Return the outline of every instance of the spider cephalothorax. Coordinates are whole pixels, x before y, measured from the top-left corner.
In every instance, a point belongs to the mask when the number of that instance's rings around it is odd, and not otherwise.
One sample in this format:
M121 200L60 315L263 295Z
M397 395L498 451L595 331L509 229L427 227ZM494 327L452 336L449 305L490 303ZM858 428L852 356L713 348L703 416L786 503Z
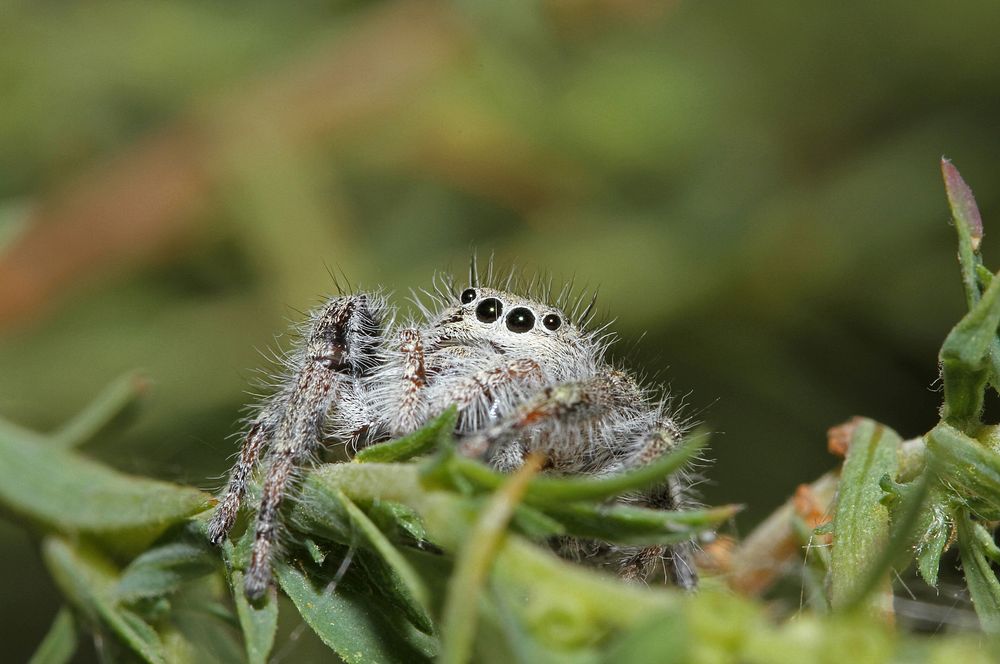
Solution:
M278 508L288 492L294 470L326 442L341 441L354 448L415 431L454 404L460 411L456 431L467 453L477 454L502 471L514 471L531 451L544 453L548 472L571 474L610 474L648 464L679 443L682 433L664 404L629 373L611 366L604 358L611 337L601 329L587 330L594 306L578 297L570 307L568 287L549 305L547 293L523 297L512 278L499 288L488 279L480 286L473 261L468 287L458 292L450 279L437 280L430 307L417 300L422 319L402 325L394 323L394 312L379 293L342 294L329 300L311 314L298 349L287 358L287 370L276 392L263 402L248 432L225 493L209 527L212 541L219 544L233 526L252 472L261 461L265 471L245 592L252 597L260 596L270 583L270 562L279 529ZM618 548L595 542L562 542L562 553L614 565L626 578L645 578L659 560L669 561L669 576L679 585L691 589L697 583L687 547ZM660 487L629 499L651 507L670 509L684 504L686 483L677 475Z

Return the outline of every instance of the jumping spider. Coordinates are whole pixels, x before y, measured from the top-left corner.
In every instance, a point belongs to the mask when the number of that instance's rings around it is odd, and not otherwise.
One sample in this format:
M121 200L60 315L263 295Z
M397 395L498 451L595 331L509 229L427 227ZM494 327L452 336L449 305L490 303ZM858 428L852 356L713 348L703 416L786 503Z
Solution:
M279 507L292 488L295 471L328 441L343 441L352 449L412 432L454 404L460 412L456 432L466 453L477 453L499 471L509 472L519 467L530 451L543 452L548 473L606 475L648 464L681 442L682 431L665 404L632 375L610 365L604 357L613 337L602 328L590 330L594 299L587 306L579 296L571 307L571 285L551 301L546 287L530 298L513 293L517 280L509 277L502 286L488 276L480 286L474 259L470 265L469 286L459 293L450 278L436 278L429 308L417 300L423 321L395 325L394 312L379 293L340 294L310 313L299 347L289 356L276 393L264 400L250 426L223 497L208 527L212 543L220 544L234 525L252 473L260 462L265 471L245 589L248 598L260 598L271 582L271 560L280 528ZM605 543L564 539L556 545L563 556L614 566L623 578L645 579L658 569L674 584L690 590L698 584L689 544L670 547L618 547ZM660 487L622 499L652 508L673 509L686 505L688 481L678 473Z

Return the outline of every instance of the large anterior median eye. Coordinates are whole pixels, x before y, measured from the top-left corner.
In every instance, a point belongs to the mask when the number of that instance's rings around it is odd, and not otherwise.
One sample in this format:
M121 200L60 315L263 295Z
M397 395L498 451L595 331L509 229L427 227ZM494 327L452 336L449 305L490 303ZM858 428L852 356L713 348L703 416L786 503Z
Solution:
M460 300L464 304L468 304L475 300L477 295L475 289L469 288L462 292Z
M503 307L501 302L495 298L488 298L480 302L476 309L476 316L479 321L486 323L490 323L494 322L501 316Z
M535 321L535 317L529 309L522 307L517 307L509 312L506 319L506 325L509 330L518 333L524 333L529 331L533 328Z

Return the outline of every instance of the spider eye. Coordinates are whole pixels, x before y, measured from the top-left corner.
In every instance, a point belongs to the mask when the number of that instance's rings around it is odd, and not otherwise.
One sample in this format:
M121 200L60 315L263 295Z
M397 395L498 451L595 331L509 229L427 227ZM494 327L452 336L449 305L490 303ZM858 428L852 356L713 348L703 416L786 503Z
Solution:
M543 317L543 324L546 329L553 331L557 330L561 325L562 321L559 315L551 313Z
M491 323L496 321L501 316L503 307L501 302L495 298L487 298L480 302L476 309L476 316L479 321L486 323Z
M533 328L535 321L535 317L529 309L522 307L517 307L508 314L506 320L506 327L513 332L520 333L524 333L529 331Z
M475 300L477 295L475 289L469 288L462 292L460 299L463 304L468 304Z

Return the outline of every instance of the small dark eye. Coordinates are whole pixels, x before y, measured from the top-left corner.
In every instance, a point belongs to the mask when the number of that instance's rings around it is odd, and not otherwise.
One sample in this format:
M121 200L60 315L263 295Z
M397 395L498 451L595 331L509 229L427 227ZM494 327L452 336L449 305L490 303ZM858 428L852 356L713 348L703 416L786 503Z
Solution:
M487 298L480 302L476 309L476 316L479 321L486 323L490 323L494 322L501 316L503 307L501 302L495 298Z
M552 314L550 313L543 318L543 323L544 327L548 329L553 331L558 329L561 325L562 321L560 317L556 314Z
M475 300L477 295L475 289L469 288L462 292L460 299L462 303L467 304Z
M519 307L510 311L506 319L506 325L509 330L518 333L524 333L530 331L533 327L535 322L535 318L531 311L523 307Z

